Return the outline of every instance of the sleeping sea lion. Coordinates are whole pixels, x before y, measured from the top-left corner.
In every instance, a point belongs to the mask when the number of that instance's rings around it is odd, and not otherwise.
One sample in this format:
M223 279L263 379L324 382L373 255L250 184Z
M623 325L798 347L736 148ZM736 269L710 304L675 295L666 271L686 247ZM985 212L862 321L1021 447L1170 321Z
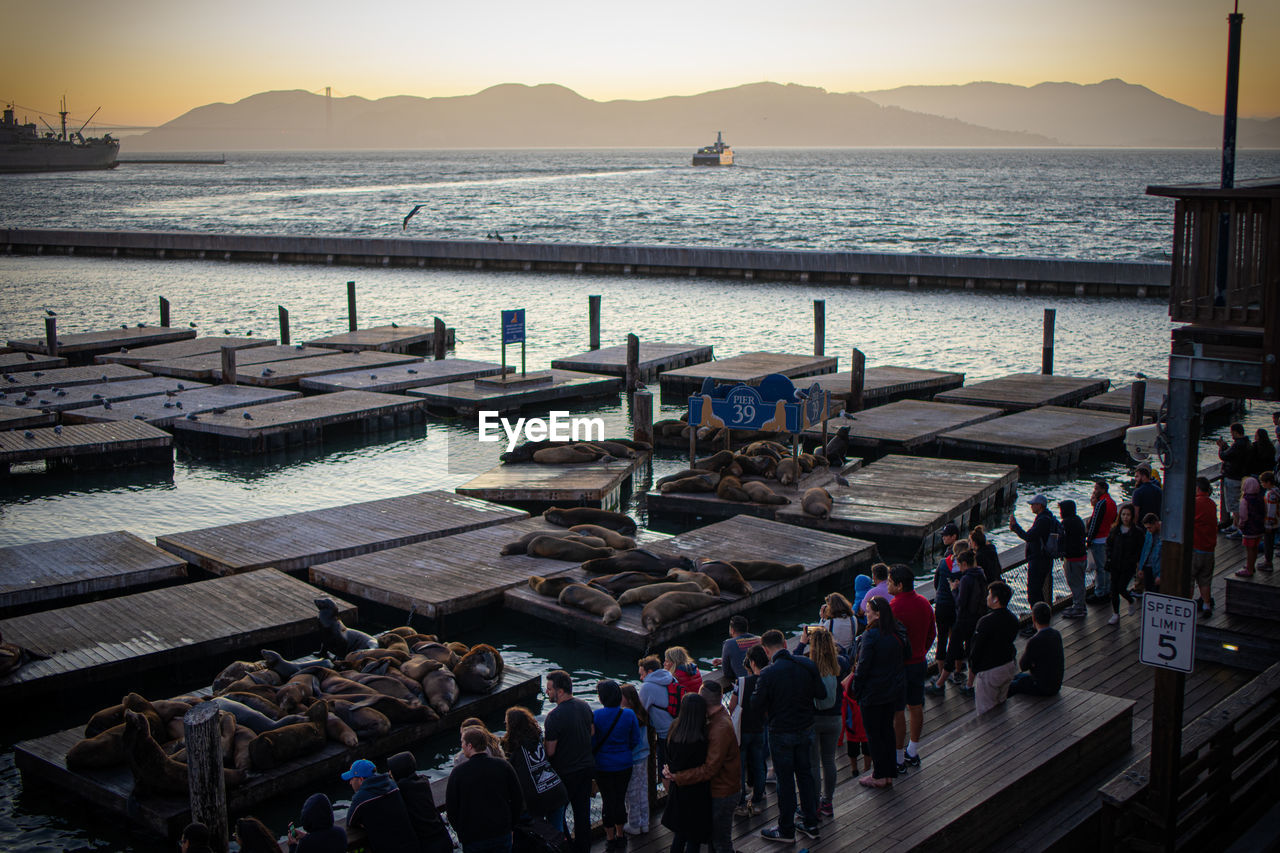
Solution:
M422 655L415 655L400 665L400 670L403 675L421 684L422 679L429 673L442 667L443 663Z
M533 455L532 462L539 464L580 464L601 461L608 462L617 460L604 449L593 444L583 443L578 443L555 448L547 448L536 451Z
M825 488L815 487L806 490L802 498L801 506L804 513L820 518L829 518L833 507L833 501L831 495Z
M753 502L767 504L790 504L789 499L772 491L770 487L764 483L757 481L747 481L742 484L742 488L748 495Z
M694 476L717 473L706 469L694 468L688 468L665 476L656 481L654 486L659 489L666 483Z
M262 697L256 693L238 692L226 693L220 698L238 702L272 719L279 719L283 714L282 710L276 701Z
M391 722L386 716L374 708L365 706L357 708L350 700L336 699L315 704L327 705L332 712L355 733L359 740L379 739L385 736L391 729Z
M602 590L616 598L626 591L654 583L660 579L659 577L648 573L635 571L595 577L588 581L588 585Z
M501 683L504 665L501 655L495 648L487 644L478 644L467 653L453 669L453 673L460 689L466 693L483 694L489 693Z
M414 685L413 689L409 688L404 681L391 675L383 675L363 673L356 673L351 676L351 680L371 688L374 692L400 699L406 702L418 701L420 697L416 695L420 688L416 682L410 682Z
M671 570L667 576L670 582L692 582L696 584L704 591L718 597L720 593L720 589L714 578L704 573L694 570Z
M239 725L243 725L258 734L274 730L282 725L278 719L272 718L261 712L241 702L222 696L208 700L221 710L230 713Z
M322 648L328 649L338 656L344 656L356 650L378 648L378 643L371 635L348 627L340 620L335 602L327 597L313 600L318 609L318 616L322 634Z
M778 562L765 560L732 560L731 563L745 580L782 580L796 577L804 573L804 566L800 564L783 564Z
M245 661L235 661L223 669L214 679L211 685L213 692L217 693L224 689L230 684L240 679L249 673L260 671L266 668L266 663L260 660L255 662Z
M590 507L576 507L566 508L552 507L543 513L544 519L553 524L563 527L571 527L581 524L594 524L611 529L624 535L631 536L635 534L637 528L634 520L624 514Z
M711 456L704 459L697 459L694 464L695 468L716 473L720 472L734 461L735 455L731 450L721 450Z
M746 595L750 595L753 591L751 586L731 563L719 560L705 559L699 562L697 571L713 579L721 591Z
M429 642L414 647L414 655L422 655L439 662L450 670L459 662L459 656L445 645L438 642Z
M558 598L564 588L575 581L568 577L545 578L537 575L530 577L528 581L530 588L540 595L554 598Z
M744 490L742 481L732 476L723 476L717 486L716 494L720 499L737 502L750 502L752 497Z
M328 666L327 660L313 658L297 662L286 661L278 652L267 649L261 649L260 654L267 669L276 673L284 682L303 669L310 666Z
M132 711L142 714L146 718L153 736L158 740L163 739L167 720L163 718L151 703L139 694L132 692L123 697L120 704L97 711L91 718L85 729L85 738L91 738L122 723L125 711Z
M372 694L377 692L374 688L353 680L343 675L338 675L324 679L321 683L322 694L326 696L336 695L343 696L359 696Z
M775 471L775 476L781 485L787 486L796 484L801 474L801 464L799 460L791 457L787 457L778 462Z
M427 707L432 709L441 716L447 714L459 698L460 691L455 678L451 670L444 668L428 673L422 683Z
M258 771L268 771L292 760L319 750L327 741L327 722L328 710L324 703L316 702L305 713L306 721L283 726L270 731L260 733L247 745L251 766Z
M430 705L416 702L407 702L381 693L354 700L351 704L356 708L373 708L386 717L393 724L433 721L438 718L438 714Z
M526 462L531 462L535 453L543 449L561 447L571 443L562 441L527 441L502 454L498 457L503 464L510 464Z
M608 625L615 623L621 618L621 609L615 600L607 592L578 583L568 585L561 593L557 601L562 605L577 608L599 616L603 624Z
M721 479L720 474L712 473L692 476L664 483L658 488L663 494L675 493L709 493L715 491Z
M590 524L577 524L569 528L570 531L588 537L595 537L604 541L605 546L620 550L629 550L636 547L635 540L612 529L598 525Z
M718 604L718 599L714 596L699 592L668 592L651 601L644 606L641 617L642 624L646 631L651 631L662 625L673 621L688 613Z
M358 746L358 737L352 728L345 723L338 715L332 712L327 712L325 725L326 737L330 740L338 742L349 748Z
M560 560L571 562L582 562L611 556L614 552L612 548L595 548L582 543L579 539L563 539L547 536L538 536L527 545L528 556Z
M502 556L525 554L528 546L533 540L541 536L547 536L555 538L572 539L583 542L593 547L604 547L608 545L607 541L593 535L584 535L572 530L566 531L559 530L551 531L538 530L527 533L518 540L504 545L500 552Z
M668 592L700 592L707 595L707 590L695 582L672 582L652 583L645 586L627 590L618 597L619 606L638 605L643 605Z
M694 568L694 562L687 557L662 555L642 548L637 548L617 553L610 557L591 560L582 563L581 568L591 574L614 574L633 571L646 573L661 577L673 568L690 569Z
M114 726L77 742L66 754L65 761L67 769L74 771L109 768L123 764L127 759L123 737L125 726L122 722Z

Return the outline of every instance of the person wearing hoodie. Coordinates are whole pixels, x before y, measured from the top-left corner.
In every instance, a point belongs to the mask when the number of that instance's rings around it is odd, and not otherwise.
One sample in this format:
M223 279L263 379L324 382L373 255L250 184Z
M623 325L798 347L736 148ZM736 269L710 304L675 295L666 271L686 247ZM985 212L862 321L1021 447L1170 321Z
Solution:
M662 667L662 663L656 655L649 655L637 661L641 681L637 691L655 733L655 763L660 769L666 761L666 746L669 732L674 716L670 711L673 705L678 707L680 695L676 680L672 674Z
M1237 516L1237 524L1246 553L1246 563L1244 568L1235 572L1238 577L1253 577L1259 549L1265 529L1266 507L1258 478L1250 476L1243 478Z
M316 793L307 798L301 810L301 830L291 825L288 835L288 853L345 853L348 845L346 833L343 828L335 826L332 805L327 796L322 793Z
M369 853L418 853L418 843L407 809L396 784L388 774L378 773L372 761L360 759L353 762L349 770L341 774L341 778L352 786L353 794L347 813L347 826L352 829L360 829L365 831Z
M974 553L976 565L983 571L988 583L1001 579L1003 572L998 552L994 544L988 540L985 529L982 525L975 525L969 534L968 541L971 549Z
M477 728L468 728L462 732L462 745L468 761L453 769L449 776L446 791L446 813L465 853L509 853L512 847L512 832L524 808L523 795L515 772L507 760L492 757L488 752L489 742L485 732Z
M387 767L399 790L406 807L421 853L449 853L453 848L453 842L442 820L432 792L430 780L418 773L416 761L412 753L405 751L390 756L387 760Z
M1086 598L1086 579L1087 561L1086 532L1084 523L1077 513L1076 504L1073 500L1063 500L1058 503L1063 532L1063 540L1061 544L1064 560L1064 575L1072 596L1072 604L1062 615L1067 618L1080 618L1087 615Z
M681 695L696 692L701 688L703 680L699 670L688 651L683 646L672 646L666 650L664 657L664 668L668 670L681 686Z
M898 773L895 750L894 716L906 705L906 682L904 662L911 653L911 646L904 627L895 617L889 600L882 597L872 597L868 603L867 610L869 627L861 639L858 658L853 679L853 693L861 711L870 746L873 766L872 773L859 778L859 784L871 788L889 788Z
M959 578L949 581L957 608L956 623L950 633L946 657L939 666L937 682L924 686L924 693L933 696L944 696L947 679L952 673L958 672L960 663L968 658L968 644L978 621L986 613L985 592L987 585L985 573L977 566L973 551L964 551L956 557L957 568L961 571ZM961 688L967 693L967 688Z
M869 575L859 574L854 578L854 594L853 607L860 633L866 629L866 620L862 610L862 604L873 583Z
M955 622L956 614L955 600L951 588L950 581L959 576L956 570L953 546L959 537L959 529L954 523L948 523L942 528L941 537L945 550L934 572L933 583L935 594L933 604L935 613L937 648L934 662L940 666L946 655L948 639Z

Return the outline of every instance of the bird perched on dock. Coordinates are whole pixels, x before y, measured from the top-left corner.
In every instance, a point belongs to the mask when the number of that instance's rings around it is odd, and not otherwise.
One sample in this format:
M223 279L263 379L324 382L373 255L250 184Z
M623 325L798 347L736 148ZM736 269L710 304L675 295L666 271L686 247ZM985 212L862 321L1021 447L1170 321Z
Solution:
M96 393L92 394L92 399L97 400L98 400L102 399L103 395L99 393Z
M146 419L144 415L142 414L136 414L132 417L137 420L144 420Z
M107 374L102 374L101 377L101 381L106 382L108 381L108 377Z
M44 375L43 372L39 371L35 371L32 375L34 378L38 378Z
M127 353L128 351L127 347L122 346L119 352L123 354L123 353Z
M197 328L197 324L195 322L191 322L187 325L189 325L189 327L194 329Z
M398 328L398 324L394 322L390 323L391 328Z
M49 316L52 317L57 317L56 312L50 309L45 309L45 313Z
M64 428L60 425L55 425L53 430L56 435L61 435Z
M370 377L368 377L372 380L376 380L377 379L377 375L375 374L370 374Z
M176 387L180 390L184 390L185 388L184 384L182 383L178 383Z
M10 374L5 374L4 377L8 382L13 383L17 382L16 378Z
M48 405L52 402L46 399L40 399L38 403L42 406Z
M185 416L187 420L194 421L198 420L198 419L195 413L189 413Z
M409 220L424 206L420 204L415 206L404 218L402 222L402 231L407 230L407 225Z
M275 371L270 368L263 368L260 374L264 377L273 375Z
M176 396L177 392L174 390L168 390L164 392L167 397L172 397Z
M179 409L183 409L183 405L181 401L175 401L174 406L175 407Z
M29 399L25 397L21 397L14 401L16 405L25 405Z
M33 432L29 430L24 432L24 437L29 440L35 437Z
M253 330L249 330L245 332L246 336L251 336L254 334Z
M137 329L138 328L144 328L145 324L140 322L136 324Z
M250 413L246 411L242 415L243 419L247 420L251 420L253 419L251 413Z
M103 404L103 408L107 410L109 410L113 407L110 401L104 401Z
M57 390L56 392L56 396L61 397L65 397L67 393L65 390Z
M418 372L416 369L408 368L407 371L408 374L417 374Z
M167 401L163 403L163 407L166 408L173 408L173 403Z
M232 334L231 330L227 329L224 329L223 332L224 335L230 335Z
M126 324L121 324L121 329L126 329L127 331L128 325Z
M35 359L34 355L30 353L24 353L25 357L27 361L34 361Z

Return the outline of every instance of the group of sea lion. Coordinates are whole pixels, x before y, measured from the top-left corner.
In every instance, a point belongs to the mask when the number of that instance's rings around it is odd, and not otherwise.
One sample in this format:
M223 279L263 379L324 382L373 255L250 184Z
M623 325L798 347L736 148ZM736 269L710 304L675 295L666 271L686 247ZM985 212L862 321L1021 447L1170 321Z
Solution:
M828 466L825 456L806 453L793 456L788 448L776 441L762 440L749 444L737 452L725 449L695 462L695 467L661 478L655 486L663 493L689 492L698 493L713 493L723 500L772 504L789 504L791 500L777 493L763 480L774 480L781 486L795 487L802 476L818 468Z
M67 751L66 766L73 771L129 765L141 791L164 794L186 794L187 788L183 716L202 702L217 707L227 784L240 784L249 772L264 772L320 749L331 739L353 748L361 741L383 737L397 724L435 721L453 707L461 693L488 693L500 685L504 666L501 654L490 645L442 644L437 637L404 626L373 636L344 626L331 599L319 599L324 645L335 656L292 662L265 648L259 661L235 661L214 679L210 696L195 693L153 702L131 692L120 703L96 712L86 726L84 738Z
M641 453L652 450L649 444L624 438L612 438L593 441L528 441L499 456L504 464L531 462L541 464L573 464L634 458Z

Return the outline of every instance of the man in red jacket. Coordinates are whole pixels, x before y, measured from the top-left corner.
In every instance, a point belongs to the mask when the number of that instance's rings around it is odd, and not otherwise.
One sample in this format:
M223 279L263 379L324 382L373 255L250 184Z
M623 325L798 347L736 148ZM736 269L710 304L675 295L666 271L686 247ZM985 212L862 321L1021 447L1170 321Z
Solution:
M892 597L890 604L894 617L905 625L911 649L905 660L906 704L910 717L910 740L905 743L907 734L906 713L900 710L896 713L894 722L897 745L896 756L899 774L904 773L908 765L919 768L921 762L918 750L922 731L924 684L927 675L926 656L936 636L934 611L928 600L914 591L914 576L910 568L897 563L889 570L888 589Z
M1211 496L1213 486L1206 477L1198 477L1196 481L1196 494L1194 504L1193 549L1192 566L1193 576L1201 594L1196 607L1200 615L1207 616L1213 612L1214 602L1210 589L1215 567L1215 551L1218 535L1218 514L1216 505Z

